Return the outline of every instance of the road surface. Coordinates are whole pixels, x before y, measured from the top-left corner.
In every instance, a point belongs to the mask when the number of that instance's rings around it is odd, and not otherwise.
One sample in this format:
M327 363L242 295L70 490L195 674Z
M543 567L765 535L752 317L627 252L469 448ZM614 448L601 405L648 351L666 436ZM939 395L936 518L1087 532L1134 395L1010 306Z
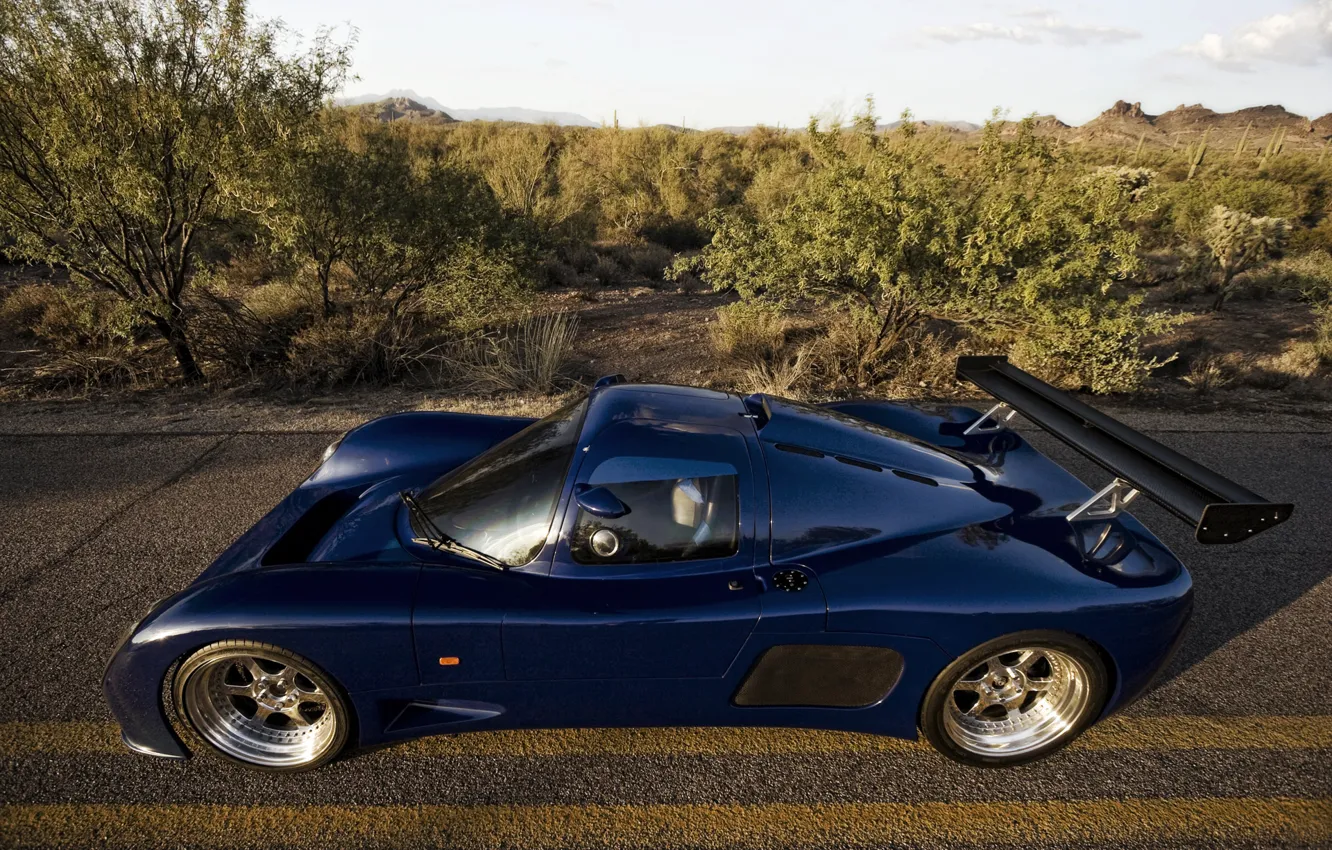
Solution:
M579 847L994 846L999 847L1332 846L1332 425L1313 420L1173 415L1134 418L1162 440L1273 499L1297 503L1294 519L1275 531L1233 548L1192 544L1187 529L1148 504L1137 511L1190 564L1197 588L1195 622L1175 661L1147 697L1050 760L1018 769L985 772L951 764L920 743L796 730L582 730L441 737L346 759L312 774L288 777L252 773L205 758L181 763L124 752L99 690L101 668L122 630L154 600L184 586L223 548L309 473L336 432L171 431L156 433L16 433L0 436L0 846L401 847ZM1038 434L1038 443L1093 485L1104 475Z

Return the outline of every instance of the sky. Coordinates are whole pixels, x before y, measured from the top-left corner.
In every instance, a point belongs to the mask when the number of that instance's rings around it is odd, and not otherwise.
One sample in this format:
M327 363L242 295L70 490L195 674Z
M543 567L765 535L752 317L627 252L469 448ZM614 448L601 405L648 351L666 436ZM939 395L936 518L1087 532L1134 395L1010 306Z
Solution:
M1332 111L1332 0L1122 0L1110 2L867 0L249 0L253 16L282 19L293 31L309 35L322 25L343 39L355 33L353 74L344 95L410 89L456 108L515 106L576 113L608 124L616 115L622 125L668 123L700 128L760 124L802 127L812 115L850 115L872 94L879 114L890 120L906 107L922 119L982 121L996 106L1014 116L1052 113L1071 125L1086 122L1120 99L1140 102L1149 114L1196 102L1219 111L1275 103L1312 118Z

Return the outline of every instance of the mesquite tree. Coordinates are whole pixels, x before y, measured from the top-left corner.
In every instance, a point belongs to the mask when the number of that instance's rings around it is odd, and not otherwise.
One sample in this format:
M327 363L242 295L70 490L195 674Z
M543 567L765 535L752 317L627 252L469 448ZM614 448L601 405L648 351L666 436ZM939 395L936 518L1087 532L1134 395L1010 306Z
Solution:
M321 35L306 53L288 56L278 48L278 25L248 20L243 0L6 0L0 7L0 231L14 238L12 253L29 261L59 266L128 300L170 345L186 382L204 377L190 345L185 297L201 232L224 217L229 206L257 201L255 175L266 170L282 139L299 132L340 84L347 67L347 50Z

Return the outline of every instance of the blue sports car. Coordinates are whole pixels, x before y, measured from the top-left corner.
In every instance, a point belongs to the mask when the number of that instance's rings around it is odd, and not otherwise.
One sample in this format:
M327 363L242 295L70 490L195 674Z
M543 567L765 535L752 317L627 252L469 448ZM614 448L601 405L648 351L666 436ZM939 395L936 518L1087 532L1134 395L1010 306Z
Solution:
M1202 543L1236 542L1288 519L1292 505L1271 503L993 356L960 359L957 373L999 400L990 411L866 400L811 406L774 397L602 379L586 396L540 420L432 412L399 414L367 422L329 447L318 469L184 590L159 602L128 632L104 673L104 692L132 750L175 759L203 750L261 770L313 769L348 751L434 734L509 728L649 726L779 726L836 729L928 740L948 757L976 765L1010 765L1045 756L1142 693L1177 644L1191 612L1191 579L1174 554L1123 509L1141 492L1191 524ZM1107 486L1094 492L1005 426L1017 412L1106 468Z

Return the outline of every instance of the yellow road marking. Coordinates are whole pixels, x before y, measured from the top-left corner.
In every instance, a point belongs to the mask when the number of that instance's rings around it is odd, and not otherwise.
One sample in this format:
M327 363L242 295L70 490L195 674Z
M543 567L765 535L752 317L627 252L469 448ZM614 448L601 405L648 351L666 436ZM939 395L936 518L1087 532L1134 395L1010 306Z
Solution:
M452 736L436 736L399 745L389 751L405 757L470 756L649 755L763 755L856 752L904 753L924 750L924 743L856 733L795 729L712 728L583 729L479 732ZM1332 749L1332 715L1316 716L1115 716L1096 726L1071 745L1074 750L1100 750L1265 749L1270 750ZM127 753L115 724L82 722L0 723L0 757L114 754Z
M1156 799L970 803L581 806L350 806L76 805L17 805L0 807L0 845L14 848L203 846L225 848L269 843L277 835L285 847L420 847L483 848L542 846L670 848L679 846L732 847L881 845L890 842L943 844L1010 843L1032 846L1040 843L1231 840L1314 843L1332 841L1332 799L1250 798L1172 798Z

